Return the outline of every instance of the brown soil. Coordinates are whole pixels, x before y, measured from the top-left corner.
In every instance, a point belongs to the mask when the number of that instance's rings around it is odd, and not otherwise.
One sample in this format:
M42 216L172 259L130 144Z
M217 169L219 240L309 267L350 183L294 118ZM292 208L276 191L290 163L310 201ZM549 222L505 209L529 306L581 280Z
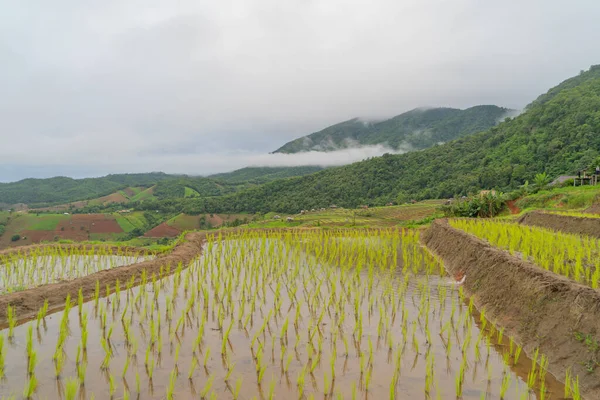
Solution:
M91 201L95 203L100 203L104 205L110 204L113 203L124 203L128 202L128 199L120 193L116 192L109 195L101 197L95 200Z
M600 214L600 203L595 203L597 204L594 204L590 207L583 212L587 212L586 213Z
M163 223L148 231L144 235L144 237L176 237L181 234L181 231L164 223Z
M126 187L128 188L123 189L123 191L127 196L132 197L136 194L134 190L130 187Z
M446 220L436 220L422 236L423 242L435 253L443 259L447 268L453 275L466 274L464 287L473 298L478 309L485 308L487 317L493 319L521 344L529 356L539 346L540 352L548 356L550 372L563 382L566 371L570 367L575 375L579 375L581 391L587 399L600 399L600 367L588 372L584 365L598 359L598 351L576 339L576 333L590 334L596 341L600 339L600 292L545 270L531 263L523 261L471 235L451 227Z
M519 207L517 206L516 205L516 201L514 200L510 200L506 202L507 206L512 214L519 214L521 211Z
M105 234L108 236L115 233L123 233L122 229L118 224L113 216L102 214L74 214L70 219L62 221L58 224L56 229L52 231L40 231L25 230L18 232L21 236L27 238L14 242L10 241L9 234L4 234L0 240L0 248L9 247L14 247L33 244L45 241L54 241L58 239L64 239L78 241L85 241L90 239L90 234Z
M551 229L567 233L586 235L596 237L600 237L600 218L588 218L546 213L535 211L521 216L518 220L518 222L524 225L537 226Z
M50 310L62 309L69 293L75 301L81 288L85 301L94 297L96 282L100 282L101 292L104 297L106 285L114 286L118 279L123 285L135 275L136 284L140 282L143 269L149 278L153 273L158 274L161 268L170 265L173 271L179 263L186 266L197 256L201 253L202 245L205 239L205 234L199 233L191 233L186 236L186 241L178 245L171 253L152 260L102 271L70 281L47 285L23 291L0 296L0 321L5 322L8 305L15 307L18 321L32 319L43 305L45 300L48 300ZM5 325L0 324L0 330Z

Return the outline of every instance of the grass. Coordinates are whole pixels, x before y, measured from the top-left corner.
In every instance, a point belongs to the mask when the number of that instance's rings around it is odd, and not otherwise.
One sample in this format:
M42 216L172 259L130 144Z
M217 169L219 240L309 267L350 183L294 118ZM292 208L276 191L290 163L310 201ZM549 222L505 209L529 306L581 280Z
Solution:
M574 187L570 186L566 187L543 190L537 193L526 196L517 201L516 204L520 209L548 209L565 210L584 209L590 207L594 202L600 200L600 185L595 186L580 186Z
M188 215L181 213L170 219L166 223L170 226L183 230L189 230L198 229L199 223L199 217L201 216L196 216Z
M137 228L143 229L146 225L146 221L144 217L142 212L125 213L112 213L121 228L124 232L128 233L132 231Z
M0 224L5 224L7 223L10 216L10 212L0 211Z
M135 202L139 202L147 200L154 199L153 191L154 187L151 187L146 189L142 190L132 197L131 196L130 201Z
M17 230L32 230L51 231L56 230L60 222L71 219L71 215L57 214L46 214L37 216L33 214L23 214L17 219L19 223Z
M200 195L197 191L189 187L185 187L184 190L184 197L187 198L195 197L199 197Z

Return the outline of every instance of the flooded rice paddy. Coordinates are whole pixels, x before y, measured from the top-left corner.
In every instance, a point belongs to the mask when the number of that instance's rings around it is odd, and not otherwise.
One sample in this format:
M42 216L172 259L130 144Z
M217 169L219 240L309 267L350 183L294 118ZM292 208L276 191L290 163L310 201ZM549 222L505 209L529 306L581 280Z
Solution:
M120 252L120 254L113 254L102 248L92 249L83 249L73 248L64 250L59 247L44 247L24 257L18 254L11 254L0 257L0 294L13 292L47 284L66 281L89 275L100 271L152 259L153 256L139 252Z
M444 275L442 265L421 248L415 232L382 231L312 231L247 233L209 238L203 255L186 269L175 265L170 276L143 276L144 284L134 288L132 282L123 282L111 288L98 288L96 298L86 303L77 299L63 312L45 316L43 309L38 319L0 332L0 396L43 398L150 399L273 399L311 398L352 399L534 399L562 398L564 389L539 365L530 361L516 344L477 312L454 280ZM540 354L537 360L543 367L544 357Z

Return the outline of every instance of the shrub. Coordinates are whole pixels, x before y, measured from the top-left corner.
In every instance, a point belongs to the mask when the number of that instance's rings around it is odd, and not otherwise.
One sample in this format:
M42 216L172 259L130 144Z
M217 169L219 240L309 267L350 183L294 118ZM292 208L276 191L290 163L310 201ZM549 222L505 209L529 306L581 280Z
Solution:
M20 239L20 235L19 234L15 234L11 237L11 241L15 242L19 240Z
M450 204L441 207L442 212L447 216L454 217L469 217L473 218L480 217L493 217L498 215L506 206L505 202L501 194L495 194L490 193L480 196L476 196L462 200L457 200Z

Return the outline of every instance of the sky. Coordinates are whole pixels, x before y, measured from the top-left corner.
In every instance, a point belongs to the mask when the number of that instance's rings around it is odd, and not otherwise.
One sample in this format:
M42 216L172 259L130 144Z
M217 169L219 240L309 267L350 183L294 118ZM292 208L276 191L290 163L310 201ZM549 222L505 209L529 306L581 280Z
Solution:
M0 182L59 175L76 177L99 176L110 173L159 171L200 175L228 171L250 165L339 165L390 151L382 146L346 150L324 155L318 153L290 156L268 154L288 141L353 117L372 118L390 117L420 106L445 106L461 108L490 103L519 110L549 88L600 61L599 38L600 3L593 1L528 0L495 2L476 0L196 0L0 1Z

